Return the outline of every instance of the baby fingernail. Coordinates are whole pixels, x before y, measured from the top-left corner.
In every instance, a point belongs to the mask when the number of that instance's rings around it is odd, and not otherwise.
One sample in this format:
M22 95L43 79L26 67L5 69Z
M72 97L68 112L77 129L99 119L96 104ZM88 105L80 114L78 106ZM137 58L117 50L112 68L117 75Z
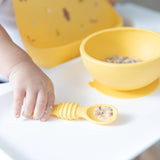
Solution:
M30 118L31 116L32 115L24 112L23 111L23 116L27 118Z
M40 115L38 112L34 112L34 116L33 117L35 120L39 120L41 116Z

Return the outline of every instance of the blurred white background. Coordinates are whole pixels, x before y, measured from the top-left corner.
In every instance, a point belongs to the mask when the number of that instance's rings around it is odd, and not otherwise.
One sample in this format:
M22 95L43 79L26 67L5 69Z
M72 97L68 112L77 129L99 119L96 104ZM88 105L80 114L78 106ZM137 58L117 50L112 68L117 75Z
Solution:
M160 0L119 0L120 3L130 2L135 3L139 5L141 5L148 8L155 10L160 11Z

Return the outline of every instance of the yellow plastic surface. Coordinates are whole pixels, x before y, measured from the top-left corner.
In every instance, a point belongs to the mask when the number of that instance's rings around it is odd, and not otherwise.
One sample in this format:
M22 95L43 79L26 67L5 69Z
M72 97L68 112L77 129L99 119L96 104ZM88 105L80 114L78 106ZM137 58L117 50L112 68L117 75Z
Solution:
M103 125L107 125L112 123L117 119L118 115L118 110L113 106L104 104L100 104L86 107L82 107L77 104L67 102L69 103L60 103L59 105L55 105L51 114L53 116L57 116L59 118L66 120L75 120L81 118L85 119L97 124ZM95 108L100 107L98 106L103 106L112 108L113 114L111 117L108 117L109 120L107 121L103 121L99 120L97 116L94 113Z
M129 91L141 88L146 86L150 84L156 80L160 75L160 34L150 31L142 29L132 28L114 28L116 29L111 29L100 31L89 36L83 41L80 48L82 57L84 64L91 75L101 84L109 87L116 90ZM131 64L119 64L103 62L102 59L109 57L115 55L136 57L143 62ZM109 91L105 93L110 94ZM146 93L150 93L148 90Z
M116 90L111 88L107 86L102 84L95 80L92 81L94 82L89 82L89 86L93 87L94 88L100 92L106 95L117 98L126 99L137 98L145 96L153 92L159 87L160 81L158 78L157 80L156 80L147 86L139 89L127 91Z
M36 63L43 67L49 68L57 65L73 58L79 56L79 48L81 40L85 37L92 33L102 29L110 28L120 26L122 25L122 20L110 4L105 0L43 0L13 0L16 18L18 27L25 47L29 54Z

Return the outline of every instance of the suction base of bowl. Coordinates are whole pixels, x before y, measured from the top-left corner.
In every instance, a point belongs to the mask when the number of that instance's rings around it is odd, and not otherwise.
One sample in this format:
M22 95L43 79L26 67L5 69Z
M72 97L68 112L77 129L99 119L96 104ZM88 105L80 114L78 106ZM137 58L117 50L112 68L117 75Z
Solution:
M159 78L147 86L136 90L126 91L122 91L113 89L107 86L100 83L96 80L94 80L91 82L89 82L89 86L93 87L94 88L100 92L108 96L109 96L117 98L126 99L137 98L145 96L152 93L153 92L157 89L158 89L160 83L160 79Z

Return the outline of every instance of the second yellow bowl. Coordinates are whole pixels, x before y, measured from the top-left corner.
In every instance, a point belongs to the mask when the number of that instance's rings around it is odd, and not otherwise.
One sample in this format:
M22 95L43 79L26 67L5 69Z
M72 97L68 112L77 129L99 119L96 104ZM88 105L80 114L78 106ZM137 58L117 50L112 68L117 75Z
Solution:
M67 61L80 55L79 52L79 47L82 40L83 39L90 34L102 29L117 27L122 25L122 20L118 13L114 9L107 1L103 0L66 0L30 0L26 1L14 0L13 1L17 23L21 36L24 45L28 53L36 63L43 67L50 68Z

